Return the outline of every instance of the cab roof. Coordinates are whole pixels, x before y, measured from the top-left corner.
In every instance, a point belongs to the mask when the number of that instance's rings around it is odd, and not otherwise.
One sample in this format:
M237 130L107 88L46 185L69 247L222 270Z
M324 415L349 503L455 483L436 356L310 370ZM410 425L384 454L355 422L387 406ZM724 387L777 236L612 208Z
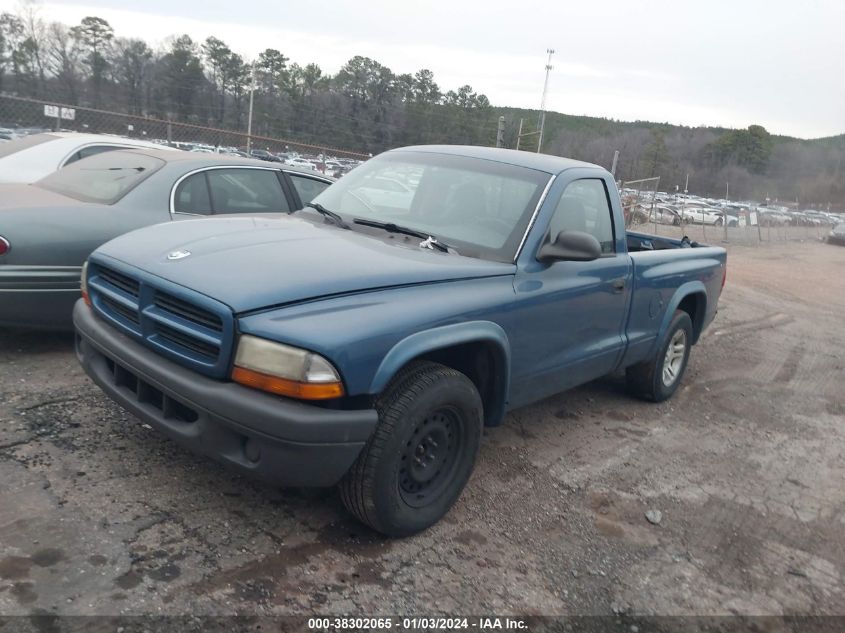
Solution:
M420 145L398 148L390 152L422 152L461 156L493 161L536 170L552 174L557 174L568 169L577 168L588 168L606 171L603 167L590 163L546 154L500 148L477 146L455 145Z

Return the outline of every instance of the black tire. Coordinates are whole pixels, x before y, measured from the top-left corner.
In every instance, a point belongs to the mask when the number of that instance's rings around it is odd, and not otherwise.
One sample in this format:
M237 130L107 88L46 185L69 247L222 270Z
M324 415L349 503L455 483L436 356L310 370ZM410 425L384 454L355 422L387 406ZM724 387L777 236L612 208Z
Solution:
M483 423L483 405L477 389L470 379L458 371L433 362L414 362L397 375L376 402L379 423L356 461L339 485L341 499L348 510L365 524L388 536L408 536L428 528L443 517L460 495L472 472L479 447Z
M723 225L723 219L718 217L714 223L715 226L720 227Z
M672 222L673 226L680 226L681 224L681 219L677 217L675 217Z
M626 380L629 391L635 396L655 402L661 402L671 397L679 387L688 363L693 333L692 322L688 313L677 309L654 358L626 369ZM680 357L675 356L680 362L673 373L674 378L668 385L664 378L665 365L669 362L667 355L669 349L679 332L683 332L684 349Z

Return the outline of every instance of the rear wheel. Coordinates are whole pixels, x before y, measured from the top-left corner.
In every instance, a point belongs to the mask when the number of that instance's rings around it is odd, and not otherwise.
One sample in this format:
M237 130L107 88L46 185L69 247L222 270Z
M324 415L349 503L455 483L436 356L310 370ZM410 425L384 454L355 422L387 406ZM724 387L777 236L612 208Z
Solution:
M460 495L473 469L481 438L483 405L475 385L463 373L436 363L420 362L411 365L397 375L376 403L379 416L379 423L357 460L340 484L341 497L344 504L358 519L380 532L390 536L406 536L428 528L443 517Z
M692 341L692 322L688 313L677 310L666 332L656 355L653 359L630 367L626 371L626 379L629 390L633 395L656 402L664 401L672 396L679 386L688 362Z
M720 227L723 225L723 219L718 217L714 223L715 226Z

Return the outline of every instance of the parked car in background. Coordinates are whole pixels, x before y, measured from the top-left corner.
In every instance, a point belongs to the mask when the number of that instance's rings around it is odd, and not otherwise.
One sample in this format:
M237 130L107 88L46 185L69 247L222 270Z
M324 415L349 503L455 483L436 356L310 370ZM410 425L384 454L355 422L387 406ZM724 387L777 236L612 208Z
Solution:
M762 207L758 209L759 219L760 226L774 227L790 225L791 218L787 213L773 209L765 208Z
M332 183L332 179L289 167L223 155L161 150L117 150L83 159L33 184L0 184L0 326L70 328L72 304L79 295L80 269L86 257L100 244L132 229L162 222L222 214L244 213L248 214L288 212L300 208Z
M845 246L845 223L840 223L832 229L827 237L827 242L833 244Z
M397 149L370 160L316 197L313 207L292 215L262 218L231 217L149 227L103 245L87 261L84 298L74 307L78 359L97 385L134 415L185 446L278 486L339 486L342 502L360 521L389 536L407 536L431 526L449 511L472 473L485 428L500 425L507 412L618 370L625 371L631 394L654 401L667 400L680 386L692 347L715 316L726 273L725 249L625 231L614 178L601 167L554 156L494 148L433 146ZM374 207L371 200L395 193L391 187L365 201L359 193L399 179L416 185L400 203Z
M0 149L0 183L32 183L55 171L82 159L103 152L132 148L162 149L162 146L148 141L114 136L93 134L50 132L29 135L17 138L3 145Z
M678 226L682 224L682 219L680 213L674 208L668 205L658 204L652 209L646 209L645 222L673 225Z
M684 220L688 223L700 224L718 226L724 226L726 218L729 226L738 226L738 217L715 207L682 205L680 211Z
M829 227L836 226L839 222L837 218L834 218L823 212L810 210L805 212L808 217L818 224L818 226Z
M253 158L269 162L274 162L279 163L283 161L267 150L254 148L249 150L250 151L246 153L252 158Z
M294 157L288 159L285 164L307 170L316 171L314 165L311 161L298 157Z

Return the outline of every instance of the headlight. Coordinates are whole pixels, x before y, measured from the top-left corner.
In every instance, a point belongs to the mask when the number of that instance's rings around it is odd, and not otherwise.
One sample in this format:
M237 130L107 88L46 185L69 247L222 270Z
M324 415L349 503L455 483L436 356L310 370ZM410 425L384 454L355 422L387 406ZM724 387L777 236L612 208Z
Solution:
M242 335L239 339L231 379L241 384L265 391L295 398L316 400L334 398L344 395L344 389L339 375L331 363L320 355L290 346L249 335Z
M80 282L81 294L86 304L90 307L91 303L88 293L87 283L87 279L88 259L83 264L81 271L81 277Z

